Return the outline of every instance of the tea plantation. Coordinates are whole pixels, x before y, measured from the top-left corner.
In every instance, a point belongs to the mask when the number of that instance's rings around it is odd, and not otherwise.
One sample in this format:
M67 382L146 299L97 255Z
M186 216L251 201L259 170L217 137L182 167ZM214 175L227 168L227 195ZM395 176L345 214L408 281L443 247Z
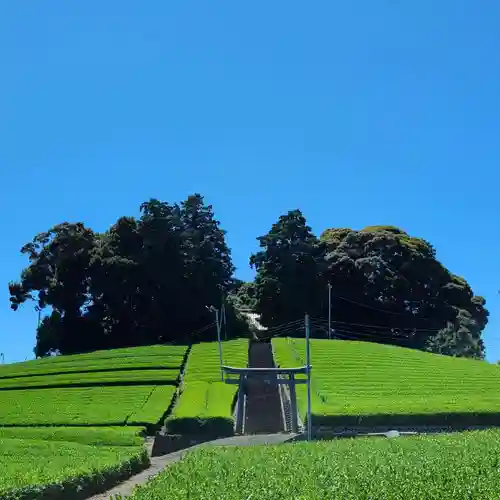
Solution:
M443 356L395 346L356 341L326 340L313 339L311 343L312 417L314 425L389 425L500 424L500 366L476 360ZM275 363L283 368L305 364L305 341L298 339L277 338L273 340ZM302 418L306 418L307 402L305 386L298 386L297 396Z
M171 434L206 435L212 437L233 435L236 386L222 383L217 343L202 343L191 346L156 346L111 350L0 366L0 499L45 499L66 500L108 488L150 465L143 436L164 424ZM497 486L500 479L500 430L487 430L389 439L363 438L325 442L228 448L204 447L191 453L132 494L135 500L163 498L186 499L390 498L394 499L441 498L500 498ZM500 423L500 367L483 362L439 356L403 348L361 342L311 340L313 425L330 426L412 425ZM272 341L275 363L284 368L305 363L304 340L276 338ZM223 364L244 368L248 362L248 342L243 339L223 342ZM301 420L306 421L306 386L297 387Z
M217 343L201 343L193 346L186 365L181 397L167 420L167 429L173 433L199 434L206 433L215 436L232 435L234 423L232 414L237 390L237 385L228 385L221 381L220 364ZM223 342L223 362L234 367L247 367L248 341L243 339Z
M500 431L494 430L389 439L383 438L361 438L312 443L300 443L269 446L202 448L189 454L180 462L169 467L149 483L137 489L130 500L180 500L193 499L244 500L248 499L269 500L309 499L362 500L386 499L397 500L419 500L466 499L489 500L500 498L499 481Z
M105 351L81 355L55 357L39 360L0 366L0 499L73 498L82 491L91 492L113 484L148 466L149 458L144 445L144 426L152 428L161 424L177 391L182 369L188 350L188 346L153 346Z
M141 428L128 427L123 429L91 428L82 429L74 428L55 428L42 429L34 428L0 429L0 497L4 500L43 498L76 498L82 488L89 492L100 490L104 482L112 484L139 471L149 464L149 459L139 434Z

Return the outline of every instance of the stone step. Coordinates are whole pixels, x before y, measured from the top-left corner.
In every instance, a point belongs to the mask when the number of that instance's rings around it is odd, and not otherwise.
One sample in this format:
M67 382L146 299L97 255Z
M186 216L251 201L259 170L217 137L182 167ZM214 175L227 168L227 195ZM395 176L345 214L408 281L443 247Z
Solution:
M283 432L284 428L281 403L278 387L273 384L267 383L257 374L253 374L248 378L247 385L246 416L245 425L245 434L263 434ZM271 344L264 342L251 342L249 346L249 359L248 366L251 368L271 368L275 367L273 357Z

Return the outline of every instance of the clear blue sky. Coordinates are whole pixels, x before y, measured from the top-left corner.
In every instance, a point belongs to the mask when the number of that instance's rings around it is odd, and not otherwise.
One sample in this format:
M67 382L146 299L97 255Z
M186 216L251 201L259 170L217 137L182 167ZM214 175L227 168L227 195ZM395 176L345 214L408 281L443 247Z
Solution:
M98 231L104 230L123 214L136 215L141 202L151 197L178 202L194 191L203 193L228 233L239 278L252 277L247 258L256 247L256 237L266 232L279 215L290 209L300 208L317 234L327 227L361 227L373 224L394 224L433 243L443 264L469 281L476 294L485 295L491 315L485 337L490 361L500 358L499 184L500 134L500 3L496 0L452 0L408 2L362 0L355 2L252 1L189 1L183 2L112 0L18 2L7 0L0 3L0 191L2 243L0 250L0 350L9 362L32 357L36 316L29 306L16 313L9 309L7 282L17 278L25 263L18 250L36 234L62 221L81 221Z

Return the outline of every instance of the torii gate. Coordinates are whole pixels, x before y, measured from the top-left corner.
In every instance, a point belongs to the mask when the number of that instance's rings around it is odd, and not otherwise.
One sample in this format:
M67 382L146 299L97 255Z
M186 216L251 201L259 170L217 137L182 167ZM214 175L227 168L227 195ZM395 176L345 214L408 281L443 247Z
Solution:
M222 357L220 340L219 336L219 346L220 350L222 378L225 383L230 384L238 384L238 400L236 420L236 432L241 433L243 429L244 406L243 402L245 397L244 388L249 375L253 374L261 376L270 383L275 384L278 386L285 384L289 386L290 398L292 432L297 433L298 429L296 389L296 384L307 384L307 439L312 440L311 384L310 344L309 341L310 336L309 317L306 313L305 318L306 346L306 365L301 367L293 368L239 368L227 366L222 364ZM307 379L296 379L294 375L305 374ZM238 375L238 378L231 378L227 375ZM288 378L278 378L278 375L283 375Z
M221 366L225 375L224 380L226 384L238 384L238 402L236 416L236 432L241 433L243 428L244 406L242 403L245 397L244 388L249 375L254 374L261 376L266 382L278 385L288 385L290 396L291 426L291 430L294 434L298 432L298 428L296 388L296 384L307 384L309 387L309 375L307 379L296 379L294 375L308 375L309 371L306 366L294 368L238 368L227 366ZM231 378L227 376L232 374L240 376L237 378ZM308 417L308 436L309 438L310 419ZM286 376L286 378L278 378L278 375Z

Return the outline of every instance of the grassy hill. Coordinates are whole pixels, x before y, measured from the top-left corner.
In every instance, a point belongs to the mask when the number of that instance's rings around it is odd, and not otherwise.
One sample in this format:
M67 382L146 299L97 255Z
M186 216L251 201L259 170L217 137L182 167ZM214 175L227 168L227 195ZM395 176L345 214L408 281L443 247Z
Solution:
M45 498L60 499L73 498L81 488L90 493L123 479L147 466L149 461L140 432L163 423L165 415L174 407L167 424L172 431L183 433L213 433L232 434L234 424L232 414L236 389L221 382L217 343L202 343L192 347L167 345L120 349L69 356L58 356L39 360L0 366L0 468L3 472L0 481L0 497L4 499ZM247 340L224 342L224 356L228 363L246 367Z
M176 391L176 385L187 350L187 346L151 346L94 352L87 355L61 356L8 365L0 366L0 426L57 425L156 425L166 412Z
M236 387L221 382L217 342L181 346L156 346L113 350L73 356L64 356L0 366L0 470L0 498L9 499L48 497L55 499L72 498L77 490L95 491L146 467L149 462L140 434L147 426L155 428L167 416L167 429L172 433L224 435L232 434ZM500 446L499 431L387 441L361 440L248 449L198 451L167 471L145 489L139 489L134 498L181 498L187 490L196 498L254 493L263 498L286 498L335 491L334 498L360 497L362 491L395 493L391 498L415 498L432 485L432 498L470 487L462 481L445 479L459 468L471 472L473 479L487 474L487 481L474 485L474 493L489 493L495 478L490 474ZM311 340L313 424L332 426L359 425L465 424L500 423L500 367L483 362L446 357L398 347L363 342ZM279 338L272 340L276 365L291 367L305 363L305 341ZM225 365L247 366L248 342L242 339L222 343ZM301 385L298 389L299 410L304 420L306 416L306 387ZM314 463L317 470L296 476L297 465ZM388 481L380 477L400 471ZM240 489L248 481L248 492Z
M161 423L173 401L188 348L187 346L151 346L97 352L81 355L53 357L39 360L0 366L0 471L0 498L5 499L51 498L55 500L81 497L81 490L90 493L111 485L141 470L150 463L142 438L137 435L145 430L143 426L153 427Z
M184 376L181 388L181 395L167 420L167 429L172 433L200 434L205 433L215 436L232 435L234 426L233 411L237 389L237 385L228 385L221 381L220 363L217 342L197 344L193 346L189 355L184 372ZM248 341L244 339L225 341L222 346L223 352L223 363L238 367L246 367L248 359Z
M311 343L312 389L312 403L313 425L368 425L445 424L500 423L500 367L481 361L443 356L395 346L356 341L324 340L313 339ZM305 364L305 340L278 338L273 340L275 362L282 367L289 367ZM307 404L305 386L299 386L298 391L300 413L305 419Z

